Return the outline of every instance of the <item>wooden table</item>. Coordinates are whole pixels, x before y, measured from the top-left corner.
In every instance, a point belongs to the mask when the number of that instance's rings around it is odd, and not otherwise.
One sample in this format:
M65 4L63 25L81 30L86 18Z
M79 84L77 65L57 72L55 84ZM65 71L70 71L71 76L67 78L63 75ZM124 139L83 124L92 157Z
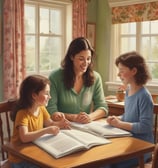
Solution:
M82 151L72 154L69 155L62 158L56 159L35 145L31 143L24 144L19 146L16 146L10 143L3 146L3 148L7 151L16 155L23 159L24 159L38 165L44 168L97 168L100 166L107 164L114 163L135 157L139 157L140 168L144 168L144 166L143 155L148 152L152 152L154 149L155 145L132 137L123 137L121 138L115 138L111 139L112 143L95 147L92 148L86 151Z

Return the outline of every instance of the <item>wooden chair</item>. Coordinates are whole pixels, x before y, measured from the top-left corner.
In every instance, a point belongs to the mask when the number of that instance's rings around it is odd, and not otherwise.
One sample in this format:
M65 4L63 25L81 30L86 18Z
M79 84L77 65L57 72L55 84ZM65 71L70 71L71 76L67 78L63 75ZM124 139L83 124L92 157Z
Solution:
M158 115L158 94L152 94L152 98L154 103L154 113L155 117L154 120L154 141L156 145L157 142L157 129Z
M155 147L155 151L154 149L152 164L152 168L158 168L158 142Z
M6 162L8 155L7 157L7 153L3 150L3 144L5 144L5 143L10 141L12 133L13 123L10 118L10 113L13 109L16 102L16 99L12 100L11 100L0 102L0 136L1 142L0 146L1 150L1 166L2 168L2 163L5 163L6 166Z
M154 152L153 153L152 160L144 165L144 168L158 168L158 142L155 146ZM141 168L138 166L136 167L134 168Z

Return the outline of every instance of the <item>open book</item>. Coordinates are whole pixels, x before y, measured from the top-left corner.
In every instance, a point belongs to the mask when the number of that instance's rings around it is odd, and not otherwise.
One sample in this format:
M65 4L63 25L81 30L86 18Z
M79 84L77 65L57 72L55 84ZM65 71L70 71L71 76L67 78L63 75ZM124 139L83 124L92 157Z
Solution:
M80 130L82 130L86 132L88 132L95 135L101 136L107 138L118 137L129 136L133 135L131 133L125 130L110 126L105 120L105 122L93 121L87 124L81 124L73 122L71 123L72 127L76 128Z
M33 143L40 147L56 158L59 158L69 154L73 153L77 151L84 150L88 149L94 146L106 144L112 142L102 137L98 137L94 135L87 132L82 131L74 129L69 129L71 130L61 130L58 134L54 136L54 135L47 134L36 139Z

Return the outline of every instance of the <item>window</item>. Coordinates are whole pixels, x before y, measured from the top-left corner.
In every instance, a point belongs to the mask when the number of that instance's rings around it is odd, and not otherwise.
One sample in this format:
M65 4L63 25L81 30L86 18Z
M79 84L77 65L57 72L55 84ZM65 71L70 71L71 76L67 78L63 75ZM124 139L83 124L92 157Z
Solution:
M112 38L111 53L112 57L111 58L111 64L114 65L115 63L115 58L121 54L126 52L135 50L139 52L143 56L144 56L149 67L152 77L152 81L146 85L152 87L153 85L153 88L148 89L150 90L154 89L154 86L156 86L158 82L158 30L158 20L155 21L135 22L120 24L116 24L112 25ZM110 87L114 91L113 86L117 83L119 86L121 82L117 76L117 69L116 67L112 70L113 72L111 76L110 74L110 81L113 81L111 82L107 82L107 84L110 84L109 89ZM110 85L113 83L114 85Z
M49 0L47 1L37 0L39 1L26 1L25 6L25 22L26 56L26 71L28 75L35 73L46 75L48 76L51 71L56 68L60 67L60 63L63 56L64 56L67 44L66 43L67 41L71 41L71 22L72 18L71 11L71 3L66 0L57 2L53 0L49 2Z

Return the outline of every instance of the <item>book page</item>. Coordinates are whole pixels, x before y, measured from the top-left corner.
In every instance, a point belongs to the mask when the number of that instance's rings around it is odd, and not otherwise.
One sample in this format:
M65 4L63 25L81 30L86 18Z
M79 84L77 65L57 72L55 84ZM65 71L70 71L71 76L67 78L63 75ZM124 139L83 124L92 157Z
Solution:
M56 158L58 158L74 152L85 148L86 149L82 143L71 137L61 132L56 135L56 136L48 134L40 137L41 138L36 139L33 143L34 143L45 150L46 151L52 155Z
M107 138L114 137L127 136L131 136L131 133L125 130L120 129L115 127L110 126L105 120L105 122L93 121L91 123L85 124L81 124L72 122L72 127L74 127L78 129L83 130L87 132L91 133L95 135L102 136Z
M101 136L108 137L114 137L127 136L131 136L131 133L125 130L121 129L111 126L106 122L102 122L94 121L95 122L91 122L88 126L88 128L96 133L100 134Z
M112 142L102 137L97 136L90 133L79 130L73 129L70 130L63 130L64 133L70 136L84 144L87 148L87 149L93 146L106 144Z

